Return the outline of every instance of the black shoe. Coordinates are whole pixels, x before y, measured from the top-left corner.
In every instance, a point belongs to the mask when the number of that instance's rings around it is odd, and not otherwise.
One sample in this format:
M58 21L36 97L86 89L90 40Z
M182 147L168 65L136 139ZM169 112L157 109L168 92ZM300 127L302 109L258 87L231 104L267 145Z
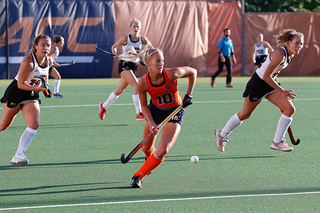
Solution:
M131 188L141 188L142 186L141 180L140 176L135 176L137 177L132 177Z

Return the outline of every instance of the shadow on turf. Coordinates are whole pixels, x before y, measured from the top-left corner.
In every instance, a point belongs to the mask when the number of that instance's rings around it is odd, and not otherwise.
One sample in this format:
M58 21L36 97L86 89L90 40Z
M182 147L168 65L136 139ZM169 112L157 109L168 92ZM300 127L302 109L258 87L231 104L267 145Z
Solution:
M24 169L36 167L51 166L81 166L86 165L107 164L121 164L120 157L118 158L120 159L111 159L92 161L73 162L55 163L34 164L30 164L26 167L24 167ZM214 160L228 160L247 159L258 159L275 158L276 156L238 156L232 157L214 157L213 158L211 154L208 154L204 155L199 155L199 157L201 161ZM175 156L166 156L165 162L187 161L191 161L190 160L191 155L177 155ZM133 158L127 163L137 163L141 164L145 161L145 157L135 157L137 158ZM0 171L3 170L9 170L18 169L21 167L17 167L10 165L6 166L0 166Z
M96 127L113 126L130 126L127 124L95 124L91 124L84 123L80 124L60 124L56 125L50 124L42 125L41 124L39 128L71 128L86 127L84 128L92 127L96 128ZM18 128L25 128L25 126L13 126L9 128L11 129Z
M130 187L128 186L118 186L106 187L105 185L125 184L122 182L106 182L104 183L86 183L74 184L58 185L44 186L23 188L9 189L0 190L0 197L3 196L11 196L32 195L51 194L64 193L72 193L76 192L95 191L99 190L118 189L127 189ZM59 189L64 187L78 187L76 188L83 187L89 187L91 188L83 189L76 189L62 190L58 190ZM58 189L56 190L58 191L51 191L35 192L38 190L48 190L50 189ZM13 194L6 194L4 193L15 193ZM96 189L92 187L97 186Z

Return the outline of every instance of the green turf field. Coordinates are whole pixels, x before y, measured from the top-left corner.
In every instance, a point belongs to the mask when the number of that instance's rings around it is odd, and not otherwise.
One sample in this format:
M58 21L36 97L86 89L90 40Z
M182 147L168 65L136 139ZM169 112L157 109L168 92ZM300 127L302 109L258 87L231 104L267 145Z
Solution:
M320 77L279 77L278 80L285 89L293 89L298 98L293 102L297 109L291 125L294 136L302 141L291 154L269 149L273 138L280 113L279 109L267 101L263 101L251 117L231 134L224 153L220 153L216 148L213 136L214 129L223 127L229 118L241 109L243 102L242 93L249 77L232 78L235 88L225 88L225 77L217 78L215 89L210 87L209 78L199 78L194 91L194 104L187 108L182 130L175 144L159 167L143 180L141 189L129 189L132 176L144 162L144 156L141 150L125 165L120 162L121 153L127 154L141 141L144 122L135 122L135 112L132 100L132 89L128 88L108 110L105 121L98 118L98 104L106 99L115 88L119 79L62 80L60 91L65 97L61 99L42 99L40 127L26 154L31 164L25 167L14 167L9 162L16 151L20 136L27 126L20 112L8 130L0 133L1 142L0 157L0 211L9 212L167 212L319 212L320 206L319 133ZM179 82L180 93L183 97L188 82L184 79ZM1 95L10 81L2 80L0 84ZM201 161L195 164L190 161L191 155L197 155ZM289 136L286 141L290 144Z

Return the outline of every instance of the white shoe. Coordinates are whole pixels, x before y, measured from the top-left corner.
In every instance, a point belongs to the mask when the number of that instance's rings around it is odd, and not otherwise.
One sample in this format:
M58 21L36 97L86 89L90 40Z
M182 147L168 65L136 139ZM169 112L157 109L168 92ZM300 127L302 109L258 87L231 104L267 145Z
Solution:
M220 152L224 152L225 147L228 141L228 137L224 137L224 138L220 136L221 129L216 129L214 132L214 133L216 140L216 144L217 148Z
M11 161L10 162L12 165L17 166L27 166L29 164L29 160L25 158L27 157L26 156L22 154L20 155L14 155Z
M283 141L282 141L279 143L272 142L271 147L269 148L276 150L287 152L293 151L293 148L288 146L288 144Z

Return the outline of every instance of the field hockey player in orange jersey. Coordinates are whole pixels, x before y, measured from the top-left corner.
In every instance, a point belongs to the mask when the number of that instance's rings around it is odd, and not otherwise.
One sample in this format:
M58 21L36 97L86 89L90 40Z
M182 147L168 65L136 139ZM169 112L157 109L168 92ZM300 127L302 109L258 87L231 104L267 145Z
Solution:
M142 111L146 118L143 136L146 137L151 131L153 134L150 138L142 147L142 149L145 154L146 160L140 169L133 175L131 185L132 188L142 188L141 180L164 161L165 156L173 146L180 132L185 112L184 108L193 103L192 102L192 93L196 82L197 70L193 68L189 67L163 68L164 62L163 52L158 48L147 50L145 57L145 62L149 70L138 82L138 88ZM183 104L183 108L167 123L162 127L160 141L155 151L155 141L159 131L156 127L174 111L180 104ZM189 78L189 83L185 98L181 100L177 84L178 78ZM147 92L151 98L149 106L147 102Z

